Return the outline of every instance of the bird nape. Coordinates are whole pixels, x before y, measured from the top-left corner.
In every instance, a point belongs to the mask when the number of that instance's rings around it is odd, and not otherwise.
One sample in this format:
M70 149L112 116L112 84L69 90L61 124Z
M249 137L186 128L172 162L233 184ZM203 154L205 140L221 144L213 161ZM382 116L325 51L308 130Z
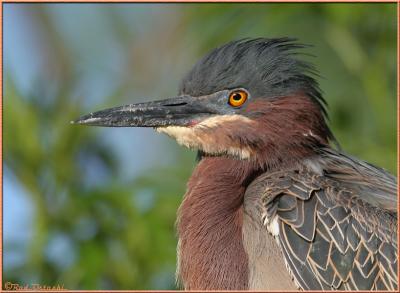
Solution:
M237 290L286 290L299 288L305 290L397 290L397 179L384 170L350 156L330 146L335 141L326 121L325 103L315 79L316 71L312 65L299 59L299 51L308 47L288 38L271 39L259 38L234 41L213 50L199 61L184 78L177 97L158 101L123 106L90 113L73 122L77 124L116 127L151 127L176 139L178 143L201 153L199 161L189 181L186 193L178 212L178 281L184 289Z

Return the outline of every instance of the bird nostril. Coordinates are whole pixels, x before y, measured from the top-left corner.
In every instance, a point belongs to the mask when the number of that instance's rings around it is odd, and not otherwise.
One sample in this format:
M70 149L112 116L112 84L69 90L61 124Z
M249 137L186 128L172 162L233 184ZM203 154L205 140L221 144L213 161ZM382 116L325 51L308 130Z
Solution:
M164 104L164 106L168 107L179 106L183 106L188 104L186 102L182 102L180 103L176 103L168 104Z

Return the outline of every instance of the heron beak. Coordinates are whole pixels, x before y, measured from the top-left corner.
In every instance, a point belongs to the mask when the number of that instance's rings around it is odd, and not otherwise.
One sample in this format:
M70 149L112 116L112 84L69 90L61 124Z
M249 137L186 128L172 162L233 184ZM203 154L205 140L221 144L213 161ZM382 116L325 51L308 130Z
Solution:
M158 127L174 125L175 126L189 126L193 125L212 114L205 106L203 102L190 96L180 96L173 98L164 100L121 106L107 109L99 111L82 116L76 120L70 122L73 124L78 124L95 126L114 127Z

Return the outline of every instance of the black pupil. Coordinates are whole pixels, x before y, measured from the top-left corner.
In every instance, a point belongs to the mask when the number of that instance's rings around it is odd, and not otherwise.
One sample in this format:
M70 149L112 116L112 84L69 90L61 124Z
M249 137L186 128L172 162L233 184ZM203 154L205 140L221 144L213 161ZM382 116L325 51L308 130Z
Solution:
M237 93L233 95L233 100L238 101L240 101L242 97L241 94Z

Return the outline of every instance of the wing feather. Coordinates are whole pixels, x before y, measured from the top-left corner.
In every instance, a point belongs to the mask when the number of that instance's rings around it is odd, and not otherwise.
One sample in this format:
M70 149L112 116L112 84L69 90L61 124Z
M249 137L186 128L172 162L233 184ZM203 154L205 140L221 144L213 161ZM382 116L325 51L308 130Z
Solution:
M279 224L279 232L277 236L287 266L298 286L305 290L394 290L398 288L397 273L397 183L395 178L383 170L332 150L328 150L313 160L313 165L317 164L321 166L321 173L317 173L316 168L309 168L306 162L290 170L263 174L250 185L247 192L263 193L260 196L265 225L277 216Z

